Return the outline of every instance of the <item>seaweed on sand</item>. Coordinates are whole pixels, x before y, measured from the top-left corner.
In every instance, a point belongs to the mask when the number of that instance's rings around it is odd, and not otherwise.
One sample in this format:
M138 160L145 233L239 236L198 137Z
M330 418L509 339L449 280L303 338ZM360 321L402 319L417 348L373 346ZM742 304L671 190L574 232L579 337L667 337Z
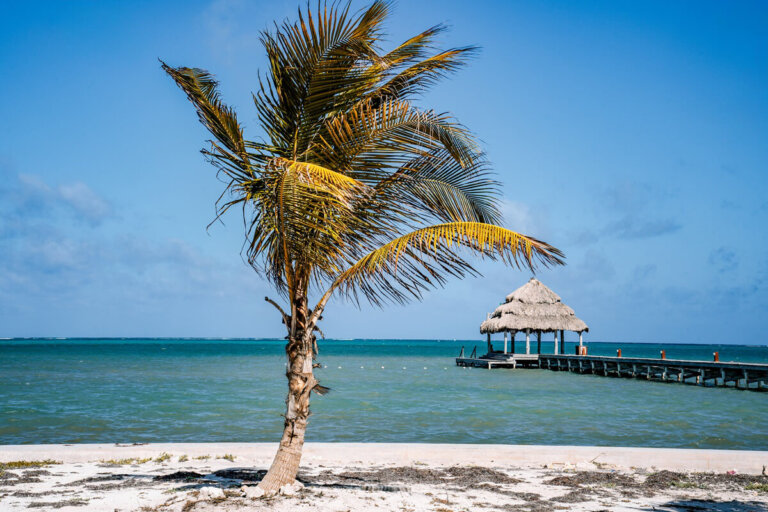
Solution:
M568 475L561 475L542 482L547 485L570 487L571 491L563 495L553 498L549 501L565 503L576 503L586 501L595 496L611 496L605 488L613 488L625 497L637 497L632 490L637 489L641 484L631 476L615 472L591 471L583 471Z
M19 484L38 483L43 481L38 477L51 474L49 471L43 470L31 470L25 471L21 474L4 470L0 472L0 486L14 486Z
M541 500L541 495L536 493L515 491L504 489L502 486L489 483L483 483L478 485L474 486L474 490L483 490L507 496L528 502Z
M65 500L57 502L33 502L28 504L26 508L42 508L49 509L51 508L56 509L66 507L72 507L83 506L88 505L88 501L83 499L74 498L74 499Z
M228 468L213 472L212 475L220 478L245 481L250 482L258 482L262 480L267 471L265 470L258 470L246 468Z
M117 474L101 474L72 481L71 482L58 484L57 487L71 487L80 486L84 484L89 484L119 480L123 480L137 477L139 475L115 473Z
M751 485L768 484L768 477L764 475L754 475L719 473L684 473L668 471L659 471L648 476L642 485L649 490L660 490L672 488L705 488L715 487L727 490L740 491Z
M634 491L640 492L648 496L652 496L657 492L669 489L716 489L732 491L742 491L749 486L757 487L768 483L768 477L761 475L750 475L719 473L686 473L663 470L648 475L643 481L639 481L632 477L621 473L593 471L557 476L542 483L549 485L569 487L573 489L588 487L614 487L626 497L635 497Z
M172 473L164 475L160 475L153 477L153 481L188 481L193 480L200 479L205 476L201 474L193 471L177 471Z
M562 475L543 482L544 484L551 485L569 487L580 487L584 485L611 485L627 487L637 487L638 483L633 477L619 473L600 472L594 471L578 472L572 475Z
M588 501L592 498L593 494L591 491L584 489L574 489L563 495L557 496L550 499L549 501L553 502L564 503L579 503L583 502Z
M485 482L508 484L520 483L520 481L500 471L485 467L471 466L454 466L446 468L433 469L402 466L404 467L384 468L367 471L350 471L339 473L325 471L316 476L303 476L302 478L307 484L324 483L332 481L355 481L368 484L372 483L379 484L401 483L422 484L449 484L464 489L470 488Z

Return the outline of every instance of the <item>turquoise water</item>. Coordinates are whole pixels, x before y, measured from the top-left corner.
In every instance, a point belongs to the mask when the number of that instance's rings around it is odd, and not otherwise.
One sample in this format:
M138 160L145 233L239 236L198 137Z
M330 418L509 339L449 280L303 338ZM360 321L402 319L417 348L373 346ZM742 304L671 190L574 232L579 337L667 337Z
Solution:
M536 370L488 370L457 368L453 362L461 346L484 348L483 342L419 340L330 340L321 342L318 379L333 391L325 397L313 396L309 441L556 444L717 448L768 450L768 394ZM152 442L276 441L281 433L285 390L283 342L276 340L116 340L0 340L0 444ZM663 347L669 358L710 360L717 349L722 360L768 362L768 347L725 345L673 345L589 343L589 354L614 355L620 346L624 356L656 357ZM550 352L552 342L542 344ZM566 353L574 353L570 342Z

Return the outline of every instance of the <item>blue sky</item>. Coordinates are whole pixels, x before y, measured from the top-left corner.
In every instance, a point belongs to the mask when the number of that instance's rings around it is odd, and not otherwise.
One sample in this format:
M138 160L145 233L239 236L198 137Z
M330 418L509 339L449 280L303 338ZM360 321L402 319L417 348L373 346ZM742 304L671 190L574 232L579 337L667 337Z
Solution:
M768 310L768 6L765 2L486 1L398 2L390 23L390 41L396 42L441 21L453 26L444 46L478 44L484 49L470 66L423 98L422 104L453 113L482 140L503 187L506 226L548 241L565 251L569 265L538 274L590 325L592 340L766 343L764 323ZM297 1L216 1L6 2L0 25L0 60L4 68L0 102L0 336L284 336L278 315L262 298L274 294L241 260L242 222L235 214L206 232L221 185L198 152L207 136L182 94L160 70L158 61L205 68L219 76L224 100L236 107L249 135L259 136L250 96L265 60L257 34L274 20L295 16ZM449 282L446 288L429 293L422 303L377 309L333 302L325 314L324 333L336 338L477 338L480 320L531 275L493 263L478 264L485 277Z

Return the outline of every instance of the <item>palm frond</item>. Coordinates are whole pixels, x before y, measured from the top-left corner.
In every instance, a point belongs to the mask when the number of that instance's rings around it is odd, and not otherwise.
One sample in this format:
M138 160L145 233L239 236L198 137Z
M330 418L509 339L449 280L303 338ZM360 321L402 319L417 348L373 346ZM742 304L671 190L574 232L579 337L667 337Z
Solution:
M470 58L477 54L479 48L470 46L468 47L450 49L415 63L395 75L374 90L370 95L385 98L393 98L406 99L424 91L449 74L463 67Z
M363 182L378 181L383 178L392 170L418 157L427 155L436 150L444 149L463 166L471 165L479 153L479 147L466 129L445 114L437 114L432 111L420 111L406 101L394 100L379 102L367 100L346 114L337 116L325 123L323 133L318 139L314 153L319 159L332 163L333 167L347 169Z
M304 162L278 157L273 160L271 164L285 169L299 181L318 190L334 195L339 200L348 204L356 194L364 194L369 187L363 183L349 176L314 163Z
M398 171L377 184L374 192L380 200L408 205L411 211L424 213L427 217L423 219L427 222L434 220L447 222L464 221L498 224L503 220L498 204L498 182L493 178L483 154L479 154L471 165L465 167L459 164L447 151L441 149L428 155L417 158L401 167Z
M442 24L438 24L408 39L393 49L383 56L383 60L391 66L395 66L412 63L414 61L422 59L426 57L429 50L434 49L434 45L436 37L446 31L447 27Z
M447 276L461 277L476 273L473 267L461 257L458 250L466 249L483 257L494 259L498 258L513 266L534 270L537 264L547 266L564 263L563 254L557 249L532 237L526 236L495 225L473 222L453 222L423 228L397 238L370 252L339 275L333 285L355 299L360 293L374 304L381 304L384 298L402 303L409 298L419 298L424 290L444 283Z
M222 102L218 90L218 83L210 73L202 69L182 67L174 68L161 61L162 68L186 94L195 107L200 121L214 137L218 143L212 142L213 150L207 154L215 158L226 160L231 167L242 173L249 171L249 159L246 149L242 128L233 109Z
M264 32L261 36L271 65L267 81L260 83L260 90L254 97L262 125L269 133L275 145L285 147L287 157L303 155L319 124L329 111L337 111L357 97L368 87L367 80L360 80L363 74L358 62L379 60L375 46L381 34L381 25L389 11L389 2L377 0L357 16L350 15L348 2L344 7L319 10L315 16L307 9L306 14L299 10L299 20L294 23L285 22L275 28L274 33Z

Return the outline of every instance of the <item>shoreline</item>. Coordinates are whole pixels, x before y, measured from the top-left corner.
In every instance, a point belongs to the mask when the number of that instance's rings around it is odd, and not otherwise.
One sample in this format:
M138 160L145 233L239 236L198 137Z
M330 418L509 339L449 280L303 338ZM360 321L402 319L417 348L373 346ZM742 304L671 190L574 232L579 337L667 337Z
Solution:
M526 466L604 464L620 467L675 471L720 472L733 471L744 474L761 474L764 466L768 466L768 451L629 447L540 445L393 443L305 443L302 463L357 464L369 465L382 464L407 464L420 463L439 466L481 464ZM160 453L167 453L173 456L187 455L191 457L218 454L235 454L239 460L257 465L268 465L277 448L277 443L215 443L62 444L38 445L0 445L0 462L15 460L59 460L65 463L89 462L118 458L140 458L153 457Z

